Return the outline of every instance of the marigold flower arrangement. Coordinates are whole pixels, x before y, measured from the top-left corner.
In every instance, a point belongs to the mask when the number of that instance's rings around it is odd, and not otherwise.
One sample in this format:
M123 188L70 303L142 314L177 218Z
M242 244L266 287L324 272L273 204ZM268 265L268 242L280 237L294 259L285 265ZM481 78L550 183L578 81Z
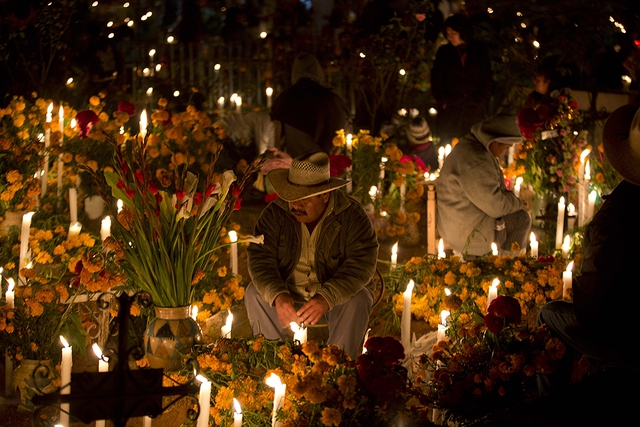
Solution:
M518 114L518 122L524 141L516 147L515 157L517 170L523 173L524 184L530 184L536 194L543 194L551 192L556 194L571 193L577 190L580 155L587 146L587 133L584 129L579 131L573 127L582 122L577 103L573 97L569 88L565 88L551 93L551 103L521 110Z
M447 419L460 422L476 419L481 416L522 402L538 394L536 374L552 374L566 354L566 346L557 338L551 336L548 327L525 326L521 322L520 304L515 298L508 296L498 296L484 313L471 301L453 312L447 323L447 337L434 345L432 354L424 354L418 359L415 386L423 396L423 403L445 411Z
M174 175L169 175L166 171L158 173L150 164L153 158L150 152L154 147L150 142L152 132L148 132L145 137L137 135L120 143L118 137L104 131L105 139L112 144L114 150L113 171L104 171L105 183L99 175L95 174L95 182L102 188L100 193L112 211L116 212L116 200L122 200L123 207L111 225L111 237L106 245L111 249L110 256L115 257L134 288L147 292L157 306L166 307L186 306L192 303L196 292L208 274L214 274L222 232L232 212L240 207L239 196L248 177L259 168L264 157L255 161L237 184L234 171L225 171L219 182L214 179L213 168L219 152L210 153L208 173L202 179L191 171L189 161L179 164L173 155Z
M10 210L29 210L35 207L36 197L40 192L40 182L38 178L33 176L42 168L42 158L41 153L44 148L44 130L47 102L39 97L34 93L28 100L21 96L14 96L6 107L0 109L0 213Z

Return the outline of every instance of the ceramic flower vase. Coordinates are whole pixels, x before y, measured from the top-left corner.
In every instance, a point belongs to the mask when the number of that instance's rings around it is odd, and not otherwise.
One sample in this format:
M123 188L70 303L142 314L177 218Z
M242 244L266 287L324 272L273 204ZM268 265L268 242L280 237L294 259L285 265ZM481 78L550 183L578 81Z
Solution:
M0 223L0 236L6 236L11 228L12 227L17 227L18 231L19 231L22 225L22 221L24 214L28 212L25 210L21 210L19 211L6 211L4 215L4 219Z
M33 410L31 400L35 395L42 394L47 394L55 392L58 388L54 383L55 375L55 371L51 359L43 360L23 359L13 373L12 378L12 388L13 392L20 400L19 410Z
M190 352L193 346L203 342L203 333L197 322L189 316L190 306L182 307L155 307L156 316L147 327L144 338L144 346L149 365L153 368L161 368L167 371L177 370L182 366L183 356Z

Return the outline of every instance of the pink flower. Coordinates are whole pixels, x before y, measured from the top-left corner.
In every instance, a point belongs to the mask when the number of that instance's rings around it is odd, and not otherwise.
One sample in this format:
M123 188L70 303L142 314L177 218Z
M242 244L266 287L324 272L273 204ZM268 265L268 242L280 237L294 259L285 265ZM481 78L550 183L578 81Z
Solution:
M426 17L427 16L423 13L420 13L415 15L417 20L420 22L424 21Z

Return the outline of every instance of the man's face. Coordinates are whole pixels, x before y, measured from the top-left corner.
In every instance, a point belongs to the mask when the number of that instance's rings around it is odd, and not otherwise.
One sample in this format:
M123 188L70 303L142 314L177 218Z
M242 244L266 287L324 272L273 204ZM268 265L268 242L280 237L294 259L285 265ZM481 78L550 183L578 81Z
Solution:
M289 202L289 210L294 215L298 222L303 223L312 223L319 220L325 212L328 202L330 193L324 193L322 194L313 196L291 202Z
M512 144L504 144L497 141L494 141L490 143L489 149L492 154L497 158L500 158L504 156L508 151L511 145Z

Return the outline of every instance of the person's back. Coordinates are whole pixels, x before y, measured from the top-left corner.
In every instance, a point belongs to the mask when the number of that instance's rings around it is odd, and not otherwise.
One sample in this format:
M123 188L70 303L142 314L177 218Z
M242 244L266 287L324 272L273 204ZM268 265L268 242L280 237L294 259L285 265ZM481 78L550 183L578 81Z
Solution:
M314 56L307 53L300 53L294 63L292 77L293 86L285 90L275 99L271 112L271 119L277 122L276 126L280 128L280 134L284 136L285 152L294 157L318 151L330 152L332 147L332 141L337 130L344 129L348 120L348 113L341 99L327 87L323 86L324 76L322 69Z

